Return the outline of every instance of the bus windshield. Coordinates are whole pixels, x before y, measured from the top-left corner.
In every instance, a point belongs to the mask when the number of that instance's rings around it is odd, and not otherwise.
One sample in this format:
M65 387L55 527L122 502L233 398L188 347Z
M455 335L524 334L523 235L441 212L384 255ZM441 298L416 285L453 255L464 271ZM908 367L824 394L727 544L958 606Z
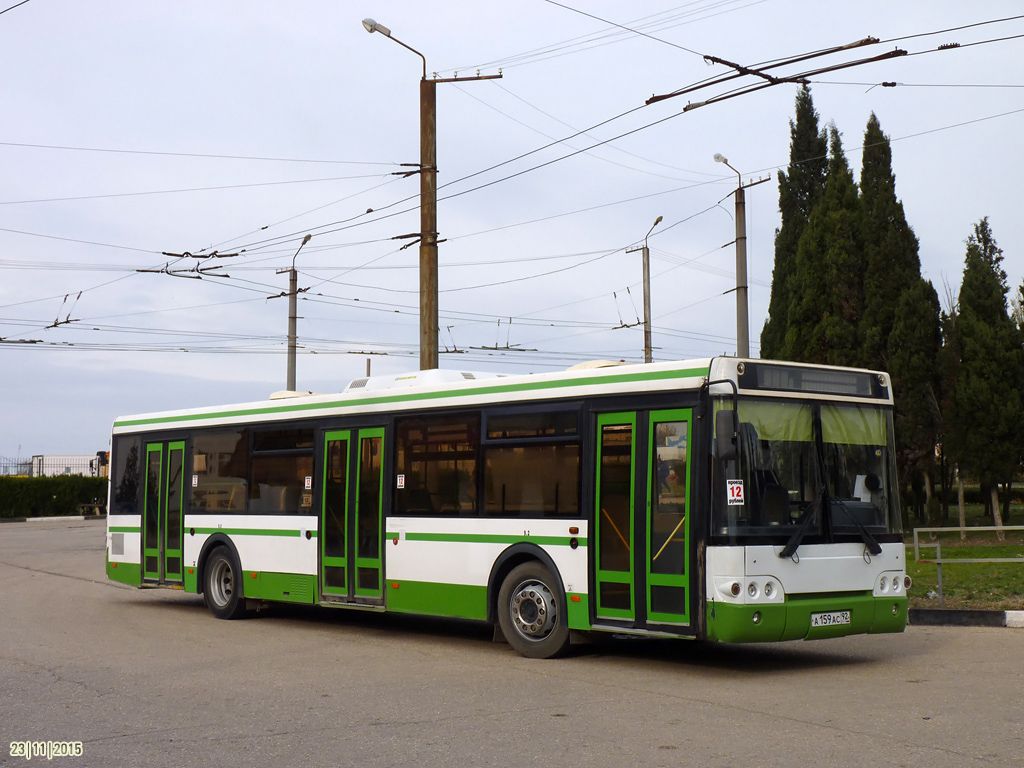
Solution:
M737 453L735 460L715 461L715 489L713 507L713 534L731 538L776 536L781 543L800 525L805 542L842 541L900 534L900 514L894 464L893 430L890 409L873 405L760 399L740 399L737 406L738 422ZM716 411L733 407L732 400L716 401Z

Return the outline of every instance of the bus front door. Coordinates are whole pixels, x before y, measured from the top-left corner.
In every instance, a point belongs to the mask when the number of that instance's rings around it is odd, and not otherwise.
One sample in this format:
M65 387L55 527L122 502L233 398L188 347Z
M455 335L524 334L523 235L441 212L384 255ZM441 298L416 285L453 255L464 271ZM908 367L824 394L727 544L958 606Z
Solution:
M324 442L324 451L320 530L320 589L322 602L330 603L383 604L383 578L382 555L383 521L382 512L384 428L364 428L326 432Z
M171 585L182 585L182 509L184 494L184 442L146 443L146 469L144 477L144 513L142 517L143 582Z
M688 633L692 612L689 519L690 466L688 448L693 416L688 408L661 411L600 414L597 423L597 463L595 477L595 616L599 625L603 620L634 627Z

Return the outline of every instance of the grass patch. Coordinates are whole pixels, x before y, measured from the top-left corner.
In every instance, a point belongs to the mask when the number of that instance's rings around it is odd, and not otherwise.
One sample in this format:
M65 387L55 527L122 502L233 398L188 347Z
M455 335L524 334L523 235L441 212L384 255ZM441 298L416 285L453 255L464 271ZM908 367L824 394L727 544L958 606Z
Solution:
M1024 610L1024 562L1016 563L944 563L942 568L943 586L943 608L1009 610ZM976 533L972 535L968 528L968 539L961 543L958 530L941 534L937 540L942 544L942 559L1024 558L1024 536L1019 532L1008 533L1004 542L997 541L994 533ZM907 570L914 582L909 595L911 608L939 608L937 564L915 562L911 535L907 552ZM920 555L922 559L934 559L935 547L923 547L924 542L935 543L922 533Z

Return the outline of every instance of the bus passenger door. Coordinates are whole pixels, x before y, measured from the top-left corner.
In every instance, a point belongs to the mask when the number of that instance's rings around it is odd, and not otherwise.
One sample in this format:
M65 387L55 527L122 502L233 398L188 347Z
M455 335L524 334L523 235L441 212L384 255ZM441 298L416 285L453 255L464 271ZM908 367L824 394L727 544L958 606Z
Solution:
M182 583L182 507L184 495L184 442L161 442L146 444L146 462L142 540L143 544L143 581L173 585Z
M688 408L658 411L599 414L597 421L597 463L595 477L595 617L639 628L685 631L691 622L689 493L691 484L688 451L693 415Z
M690 409L651 412L649 416L647 463L648 492L646 496L645 540L647 624L685 625L690 625L689 554L690 550L689 523L690 464L688 450L692 422Z
M320 533L320 579L321 595L326 599L348 597L348 495L351 431L334 431L325 435Z
M329 432L325 434L320 537L320 577L321 597L327 602L378 604L383 602L382 534L382 512L384 428L366 428Z
M354 595L362 601L383 602L383 569L382 565L383 533L382 501L383 497L383 474L382 469L384 442L384 428L371 428L358 430L357 472L354 504L355 515L353 543L354 575Z
M596 617L630 621L635 619L634 570L634 513L635 507L636 413L619 413L598 415L595 528L597 542L596 553Z

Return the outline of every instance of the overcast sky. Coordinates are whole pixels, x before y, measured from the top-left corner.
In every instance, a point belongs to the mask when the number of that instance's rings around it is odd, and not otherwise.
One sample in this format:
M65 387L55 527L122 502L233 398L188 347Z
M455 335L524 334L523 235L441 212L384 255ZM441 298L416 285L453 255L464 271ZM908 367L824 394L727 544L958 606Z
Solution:
M390 238L418 231L418 178L392 175L419 157L418 93L421 59L359 23L370 16L427 57L428 72L447 77L502 73L502 79L437 85L442 368L542 373L598 357L642 361L641 254L624 252L641 242L657 216L665 218L650 236L655 360L734 354L736 344L732 198L737 176L712 159L720 152L747 178L772 177L747 192L751 344L754 355L768 305L778 211L776 172L787 164L796 85L782 84L685 112L685 106L755 82L750 77L644 107L645 100L731 71L703 54L751 66L876 36L883 42L778 70L785 75L901 49L914 54L813 77L812 94L823 125L834 120L858 177L864 127L872 110L891 139L898 194L919 240L923 270L942 296L960 285L965 239L978 219L989 215L1013 291L1022 282L1020 192L1024 106L1024 18L900 40L895 39L1019 15L1020 2L822 2L770 0L568 4L605 22L543 0L508 2L172 2L33 0L0 14L0 441L0 456L92 452L106 448L115 415L265 398L285 385L287 298L266 298L287 289L286 268L306 232L314 236L296 259L300 273L298 389L335 393L364 371L371 352L373 374L418 368L417 249ZM227 278L192 279L136 270L164 268L168 253L208 253L240 254L215 261Z

